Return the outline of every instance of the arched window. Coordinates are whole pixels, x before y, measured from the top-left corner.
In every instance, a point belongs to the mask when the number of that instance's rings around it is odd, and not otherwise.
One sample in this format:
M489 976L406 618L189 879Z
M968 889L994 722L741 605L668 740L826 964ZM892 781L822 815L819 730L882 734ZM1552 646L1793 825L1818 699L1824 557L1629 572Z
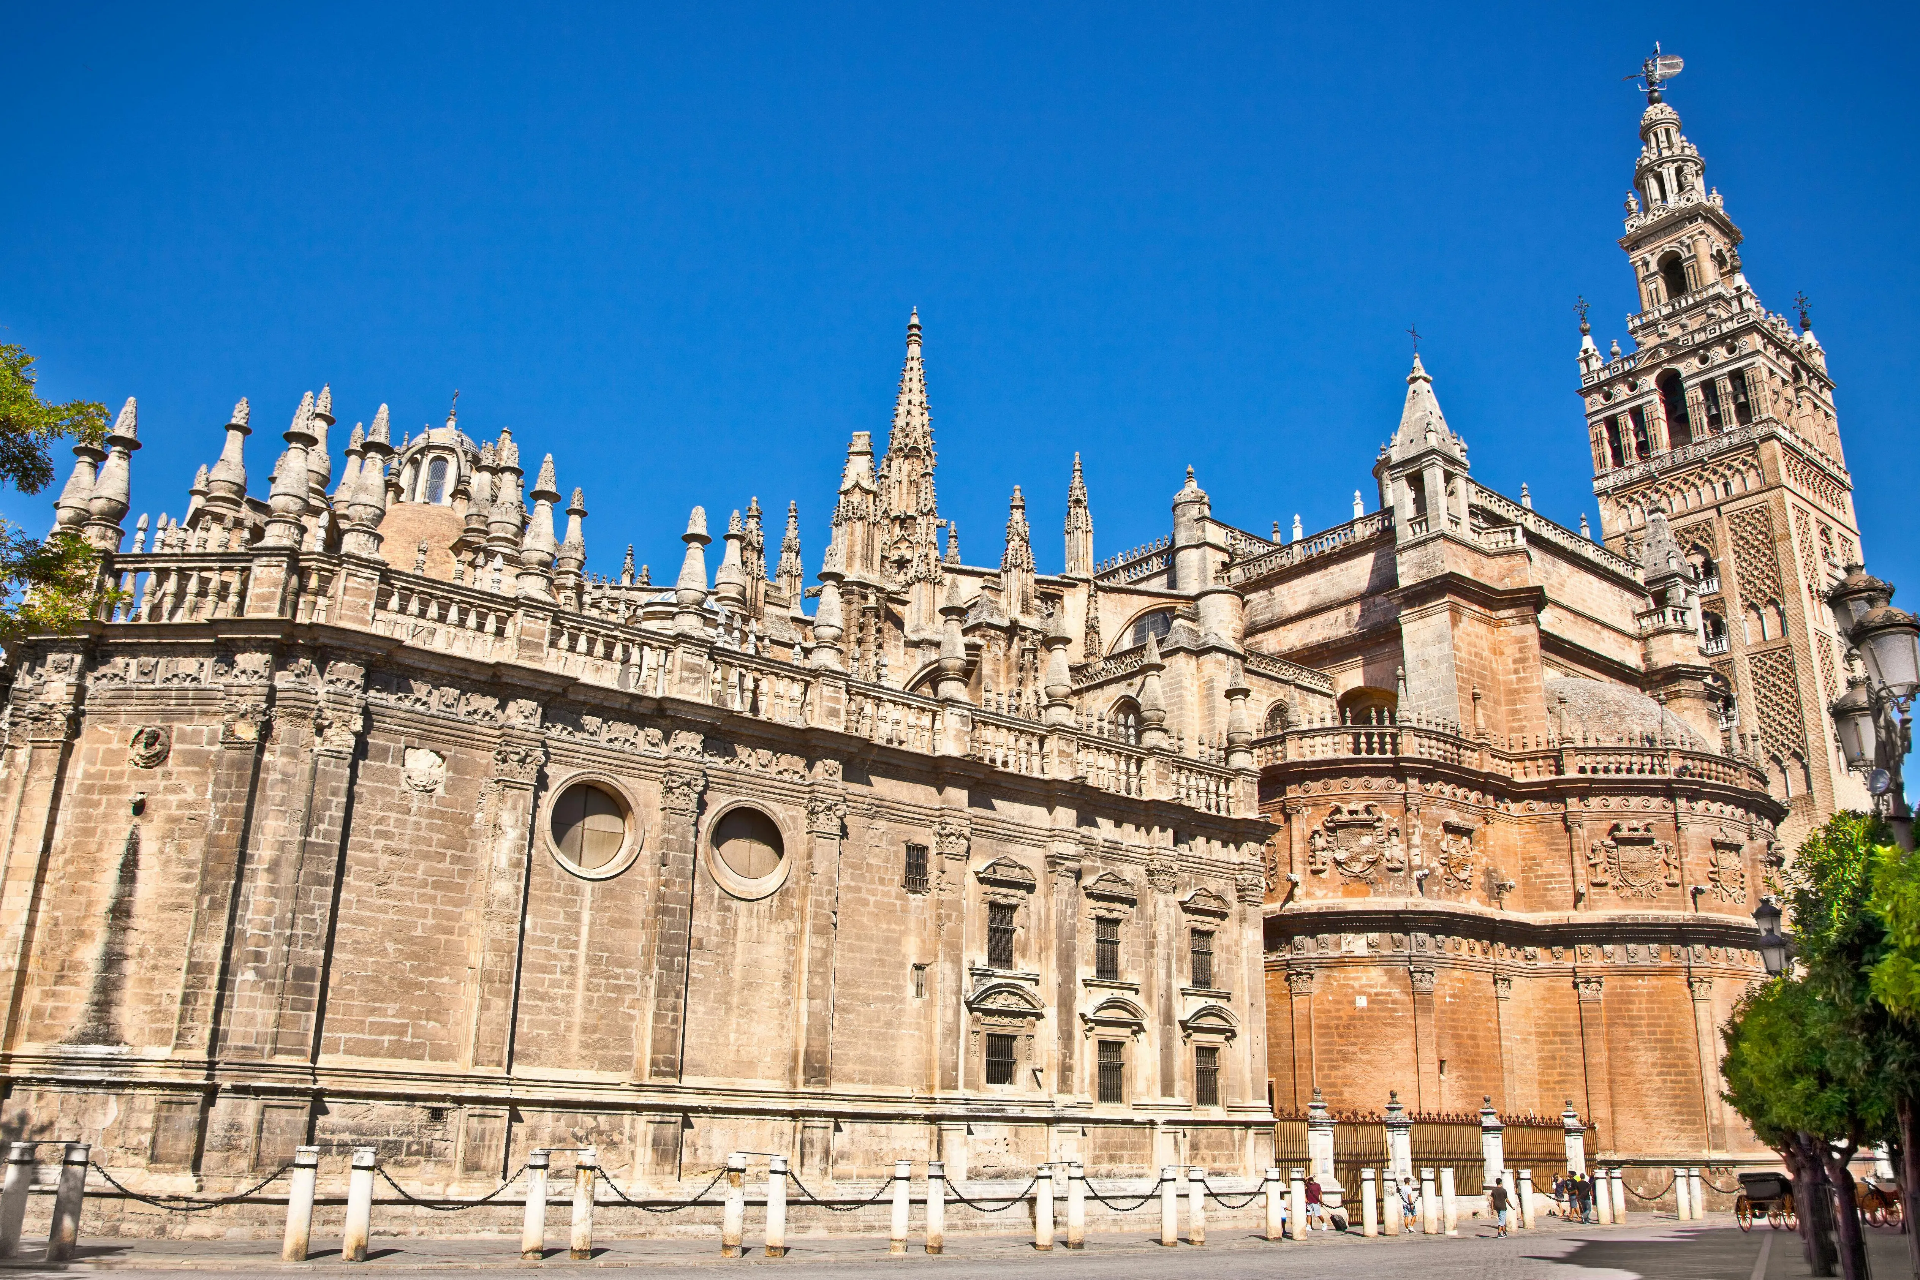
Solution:
M1165 639L1170 632L1173 620L1173 612L1169 610L1158 610L1138 618L1131 629L1130 646L1141 646L1145 644L1149 633L1157 639Z
M1768 767L1769 791L1775 798L1783 801L1791 799L1794 793L1789 769L1779 756L1769 756Z
M1748 392L1745 371L1739 370L1730 375L1733 415L1736 425L1747 425L1753 421L1753 411Z
M1267 711L1265 721L1266 733L1270 735L1280 734L1287 730L1289 719L1289 710L1285 701L1277 701Z
M1652 452L1648 435L1646 414L1643 406L1636 406L1629 412L1634 442L1638 458L1648 458Z
M424 498L426 502L437 505L444 504L446 500L447 460L443 457L435 457L428 466Z
M1668 426L1669 448L1678 448L1691 443L1693 439L1692 425L1688 413L1685 392L1678 373L1669 369L1658 377L1657 385Z
M1359 686L1339 696L1337 701L1342 723L1368 725L1394 723L1396 696L1392 691L1378 687Z
M1114 704L1110 714L1110 723L1116 737L1128 745L1137 745L1139 741L1140 722L1138 705L1130 698L1124 698Z
M1726 622L1721 615L1708 611L1703 611L1702 618L1703 644L1703 653L1709 656L1726 653L1729 646L1729 639Z
M1608 460L1611 467L1618 468L1624 464L1618 419L1609 418L1606 423L1605 431Z
M1687 550L1686 557L1694 569L1699 590L1702 595L1718 594L1720 588L1719 576L1716 563L1708 551L1696 544Z
M1701 383L1707 429L1711 432L1719 432L1726 429L1717 380L1710 378Z
M1688 291L1684 260L1678 252L1670 252L1660 259L1658 265L1666 300L1671 301L1685 295Z

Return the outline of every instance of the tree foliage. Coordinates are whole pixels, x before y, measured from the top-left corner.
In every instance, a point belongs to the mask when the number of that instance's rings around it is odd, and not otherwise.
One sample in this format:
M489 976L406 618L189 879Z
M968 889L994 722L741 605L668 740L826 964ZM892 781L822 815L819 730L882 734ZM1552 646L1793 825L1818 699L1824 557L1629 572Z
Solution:
M97 573L99 555L74 533L63 531L36 540L11 522L0 519L0 645L9 645L25 634L73 631L95 612L100 602ZM39 493L55 478L51 447L58 439L73 438L96 444L104 434L107 418L104 404L78 400L56 405L42 400L36 391L35 357L18 344L0 344L0 481L26 494Z

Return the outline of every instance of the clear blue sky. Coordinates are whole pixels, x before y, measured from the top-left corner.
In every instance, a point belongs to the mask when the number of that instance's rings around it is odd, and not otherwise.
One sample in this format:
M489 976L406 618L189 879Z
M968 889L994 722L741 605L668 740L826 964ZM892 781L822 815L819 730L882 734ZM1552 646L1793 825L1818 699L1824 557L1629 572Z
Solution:
M590 569L613 571L626 544L670 576L688 507L800 506L811 577L849 432L887 429L909 307L924 315L942 511L958 519L968 561L997 561L1011 487L1026 487L1042 571L1057 571L1069 459L1085 454L1100 556L1164 532L1185 464L1195 465L1220 517L1260 530L1299 511L1309 531L1342 522L1401 403L1410 321L1479 478L1572 525L1594 506L1575 368L1574 296L1586 294L1603 349L1635 302L1618 235L1643 99L1622 82L1658 38L1688 63L1669 95L1743 230L1748 278L1775 311L1805 289L1830 358L1870 564L1920 606L1920 560L1905 525L1915 497L1915 155L1912 8L1660 6L1371 6L1362 20L1264 5L1027 7L411 6L24 6L11 13L0 103L12 154L0 192L0 335L39 354L46 394L142 404L134 509L180 513L194 467L216 457L228 408L242 394L256 406L249 471L260 493L300 392L331 381L344 435L386 400L398 431L442 418L453 389L476 437L510 424L527 453L554 452L563 489L586 487ZM52 499L6 496L0 510L44 528Z

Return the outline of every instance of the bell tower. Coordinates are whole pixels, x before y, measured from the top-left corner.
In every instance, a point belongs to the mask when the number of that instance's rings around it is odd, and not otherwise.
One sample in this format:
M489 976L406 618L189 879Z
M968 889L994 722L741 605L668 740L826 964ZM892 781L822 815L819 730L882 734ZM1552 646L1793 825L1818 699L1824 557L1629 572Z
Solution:
M1580 389L1588 425L1602 533L1608 548L1633 557L1653 526L1665 523L1692 567L1698 589L1700 650L1731 698L1723 720L1734 747L1759 757L1790 812L1780 834L1789 849L1836 808L1866 806L1865 791L1842 762L1826 708L1845 688L1845 653L1824 603L1825 590L1862 554L1825 357L1801 300L1799 329L1762 306L1744 274L1739 254L1742 235L1706 178L1704 161L1662 93L1681 61L1657 52L1642 68L1647 100L1620 245L1633 267L1639 310L1626 317L1628 352L1616 340L1603 357L1581 309Z

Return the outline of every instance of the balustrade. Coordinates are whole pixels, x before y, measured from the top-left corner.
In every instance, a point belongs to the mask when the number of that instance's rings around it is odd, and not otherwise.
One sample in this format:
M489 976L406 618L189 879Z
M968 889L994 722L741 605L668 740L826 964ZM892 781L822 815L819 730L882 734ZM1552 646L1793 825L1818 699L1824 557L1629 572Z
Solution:
M944 725L940 705L934 701L868 684L851 684L848 689L846 732L882 744L928 753L936 752Z
M214 555L186 557L163 555L159 556L119 556L114 559L114 586L121 597L106 604L100 620L111 623L140 622L187 622L237 617L243 611L252 559L244 555Z
M1046 754L1046 731L1035 724L976 710L973 717L969 757L1008 771L1032 777L1048 777Z
M481 660L491 660L513 656L516 636L517 611L512 601L405 575L391 574L380 589L373 620L373 631L415 645Z

